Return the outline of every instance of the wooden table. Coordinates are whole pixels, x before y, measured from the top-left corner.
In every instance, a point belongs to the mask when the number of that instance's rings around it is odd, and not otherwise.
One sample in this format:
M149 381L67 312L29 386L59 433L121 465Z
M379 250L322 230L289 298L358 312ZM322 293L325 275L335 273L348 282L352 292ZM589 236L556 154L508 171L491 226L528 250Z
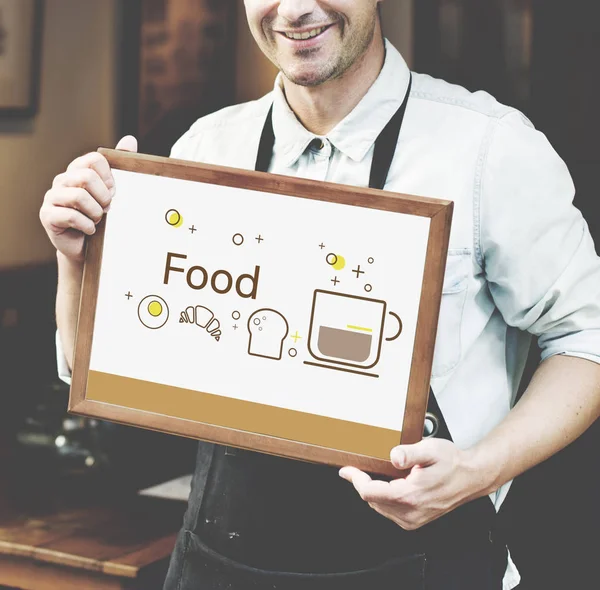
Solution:
M174 546L185 508L184 502L139 496L132 491L117 490L114 485L102 487L102 479L92 481L81 478L58 482L48 474L30 468L30 475L20 477L26 464L10 461L12 468L0 470L0 587L13 587L25 590L107 590L119 589L158 590L162 588L170 554ZM0 468L7 466L0 449Z
M181 502L136 497L120 504L92 506L42 515L22 515L7 522L0 522L0 585L12 586L26 590L94 590L131 589L148 590L161 588L169 556L174 546L184 507Z

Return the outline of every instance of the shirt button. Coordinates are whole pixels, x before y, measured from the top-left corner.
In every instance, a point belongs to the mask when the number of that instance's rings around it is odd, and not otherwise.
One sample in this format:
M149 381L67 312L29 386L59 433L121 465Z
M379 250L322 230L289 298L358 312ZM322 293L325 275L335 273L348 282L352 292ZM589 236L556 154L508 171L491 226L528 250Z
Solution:
M311 147L314 149L318 150L322 150L325 146L323 140L319 138L315 138L311 143Z

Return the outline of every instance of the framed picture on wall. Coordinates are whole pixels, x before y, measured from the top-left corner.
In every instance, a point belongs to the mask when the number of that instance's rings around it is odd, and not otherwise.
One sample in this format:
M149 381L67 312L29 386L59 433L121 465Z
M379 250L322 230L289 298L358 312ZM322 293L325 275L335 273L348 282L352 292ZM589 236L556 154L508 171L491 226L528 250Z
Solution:
M0 0L0 116L31 115L37 111L40 74L42 28L42 0Z
M122 3L121 65L122 133L135 135L140 143L140 151L151 154L167 156L174 142L199 118L234 102L235 76L235 20L238 0L127 0Z

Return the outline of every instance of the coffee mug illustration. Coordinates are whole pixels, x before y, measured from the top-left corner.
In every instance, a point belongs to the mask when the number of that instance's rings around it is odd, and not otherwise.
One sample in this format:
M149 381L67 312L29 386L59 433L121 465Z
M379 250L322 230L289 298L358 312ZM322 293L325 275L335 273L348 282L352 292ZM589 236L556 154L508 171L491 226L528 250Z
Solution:
M387 310L387 305L385 301L317 289L314 293L308 345L309 352L314 358L327 364L322 366L333 368L350 367L361 369L371 369L379 362L387 317L392 316L397 324L397 330L393 336L385 338L386 342L396 340L402 332L402 321L396 313Z
M248 321L248 330L250 334L249 339L248 354L252 356L257 356L277 360L281 360L282 356L283 343L289 332L289 326L285 317L278 311L271 309L259 309L252 314Z

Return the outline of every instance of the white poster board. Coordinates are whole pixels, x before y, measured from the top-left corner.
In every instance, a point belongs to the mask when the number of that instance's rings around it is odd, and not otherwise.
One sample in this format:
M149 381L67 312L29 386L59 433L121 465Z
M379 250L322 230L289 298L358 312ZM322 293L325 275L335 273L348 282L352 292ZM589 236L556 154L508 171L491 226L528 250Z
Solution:
M207 393L213 401L230 400L227 414L240 413L228 427L238 428L241 420L262 408L280 409L275 422L314 417L330 419L329 426L357 424L374 432L401 434L405 418L432 226L430 217L263 190L114 169L117 190L104 229L88 372L92 375L122 379L122 384L143 383L161 386L165 398L185 390L187 406L194 406L194 418L202 417L201 407ZM285 438L276 425L265 425L260 419L252 429L261 435ZM88 379L86 399L104 402L105 385L95 390ZM296 442L318 445L321 439L308 432ZM109 400L127 406L127 387L112 387L123 392L122 400ZM350 449L341 444L337 451L355 452L360 446ZM382 449L377 458L386 459Z

